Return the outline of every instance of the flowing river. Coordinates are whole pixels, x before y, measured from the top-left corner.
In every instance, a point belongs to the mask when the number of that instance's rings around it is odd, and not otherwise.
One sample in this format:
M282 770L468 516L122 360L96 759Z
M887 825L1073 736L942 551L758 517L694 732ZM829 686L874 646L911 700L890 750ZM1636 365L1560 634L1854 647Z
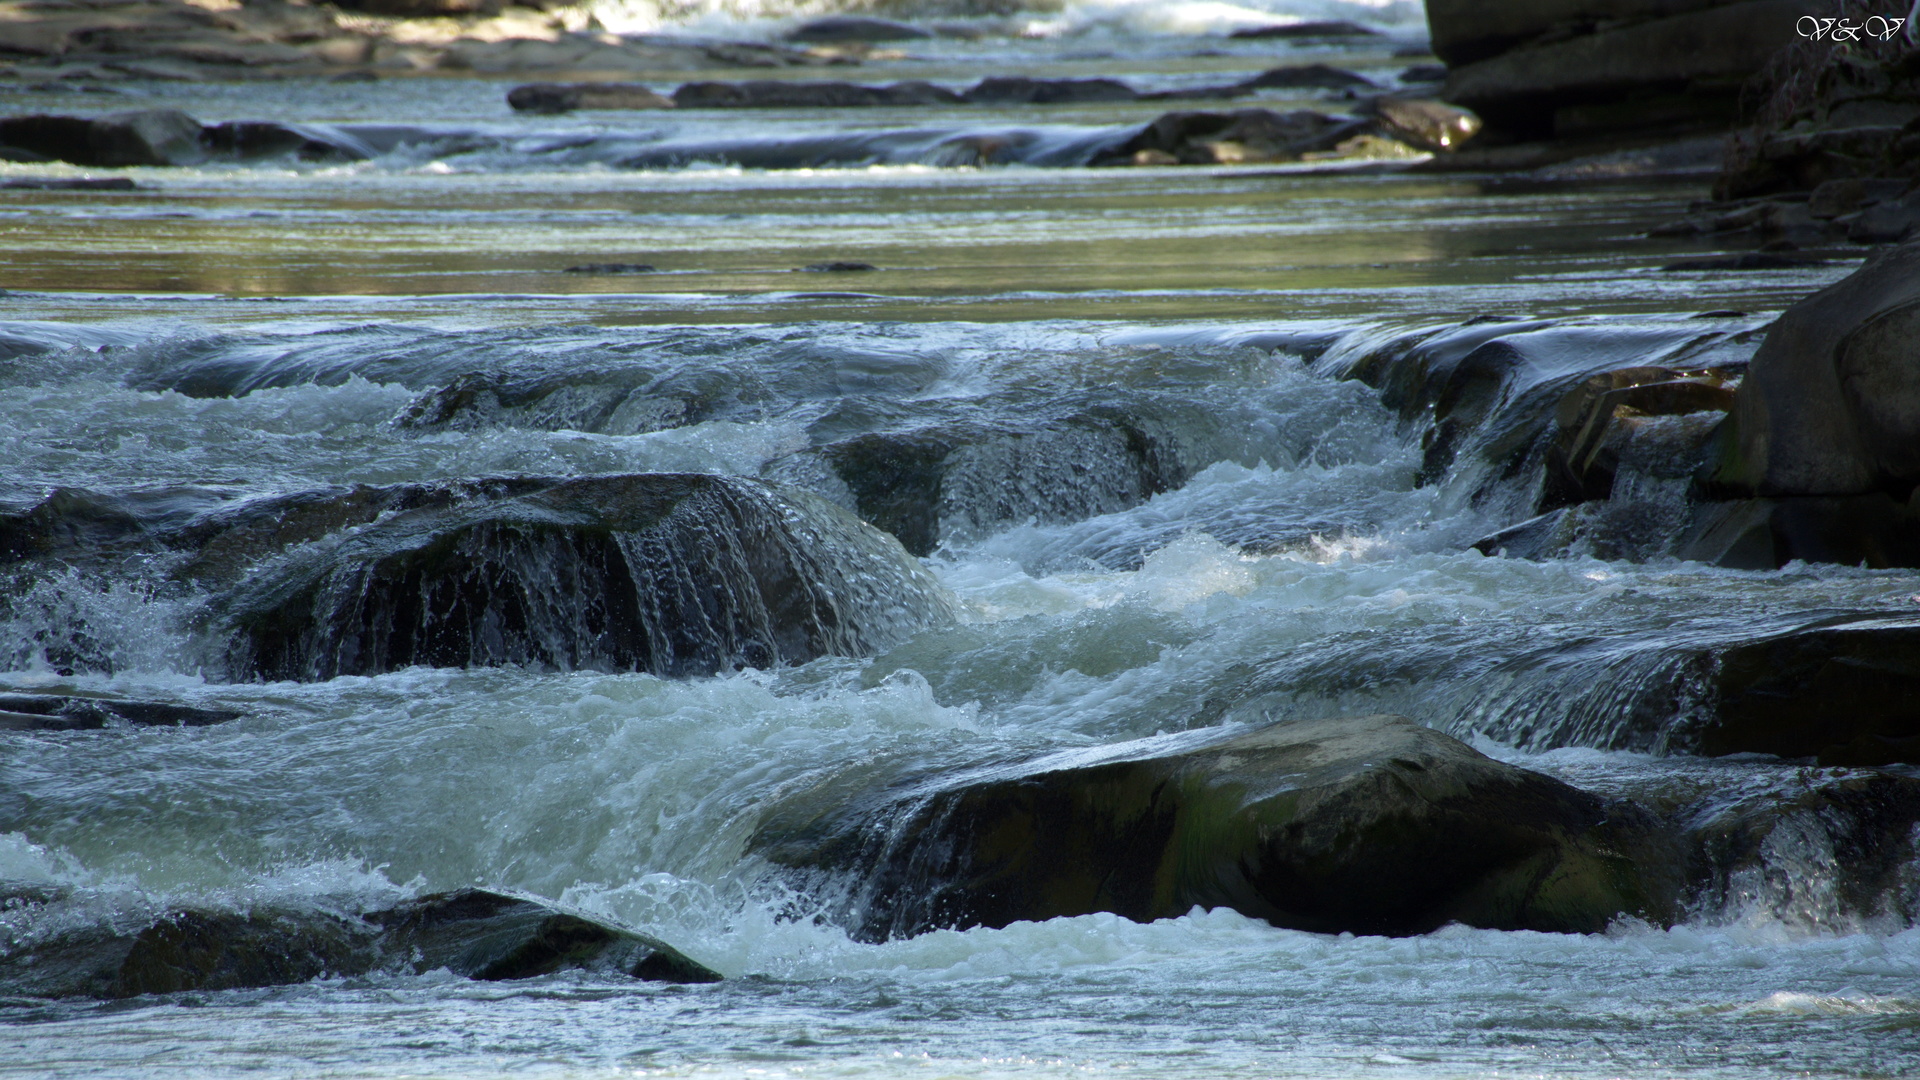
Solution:
M1493 317L1533 320L1552 348L1742 361L1770 317L1855 264L1724 274L1659 272L1689 242L1639 239L1701 194L1700 179L1587 184L1296 166L1088 168L1075 157L1167 103L517 116L498 81L420 78L359 83L137 84L140 97L201 119L295 122L377 143L369 160L124 169L135 191L0 191L0 494L11 530L52 497L112 499L155 530L267 496L506 478L701 472L791 482L845 503L885 480L822 477L829 450L880 432L968 432L932 507L893 526L958 614L863 656L671 679L590 662L395 669L289 682L250 676L219 627L219 594L185 547L89 560L83 512L67 553L13 562L0 615L0 694L136 699L239 714L223 724L0 733L0 946L18 950L82 928L131 926L173 907L356 912L469 885L529 897L665 940L727 979L681 986L576 970L510 983L401 971L109 1001L0 997L0 1075L1023 1077L1901 1076L1920 1068L1920 865L1908 860L1863 893L1836 841L1816 827L1776 831L1760 858L1698 886L1671 927L1624 918L1594 936L1462 928L1397 939L1284 930L1222 908L1144 924L1100 914L871 942L842 925L835 901L759 855L753 837L778 811L827 787L877 789L908 776L1261 720L1397 712L1576 786L1706 815L1844 778L1795 760L1670 754L1660 724L1688 708L1672 651L1839 619L1920 617L1920 574L1823 565L1735 571L1677 559L1650 525L1637 549L1588 545L1543 562L1479 552L1471 544L1530 515L1538 476L1511 477L1466 450L1435 472L1430 425L1357 376L1393 340ZM1271 11L1364 20L1387 36L1360 46L1220 37L1228 5L1083 5L1041 15L1047 35L905 43L917 57L811 76L963 82L984 72L1116 77L1149 89L1208 84L1293 61L1341 64L1393 86L1423 32L1417 8L1331 3ZM0 109L101 113L126 97L0 88ZM1685 486L1652 466L1637 495L1616 487L1612 505L1657 519ZM957 133L1032 148L1025 163L956 162L942 147ZM69 165L0 165L0 179L91 176ZM1109 480L1140 465L1121 435L1156 446L1147 479ZM875 270L804 272L840 260Z

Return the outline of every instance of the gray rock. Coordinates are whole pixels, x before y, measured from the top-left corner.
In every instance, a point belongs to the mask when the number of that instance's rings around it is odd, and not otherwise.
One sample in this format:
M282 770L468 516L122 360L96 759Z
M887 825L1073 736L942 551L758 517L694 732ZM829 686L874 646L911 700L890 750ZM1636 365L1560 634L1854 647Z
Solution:
M777 863L821 874L855 874L860 884L843 915L859 937L876 940L950 927L990 926L1106 911L1140 921L1183 915L1193 907L1228 907L1276 925L1326 933L1419 934L1453 921L1491 928L1594 933L1623 913L1663 922L1673 917L1679 885L1671 846L1649 814L1492 759L1451 738L1401 717L1374 716L1276 724L1251 731L1204 731L947 776L847 804L841 792L823 792L824 806L801 801L762 826L752 848Z
M1042 79L1009 76L985 78L961 95L967 104L1055 104L1064 103L1130 101L1139 97L1138 93L1126 84L1106 78L1062 79Z
M1855 273L1789 308L1769 331L1736 398L1730 429L1713 480L1719 487L1751 496L1844 496L1886 491L1902 499L1920 482L1920 245L1908 244L1879 253Z
M1826 181L1812 190L1807 204L1810 215L1820 219L1829 219L1852 213L1865 207L1899 197L1912 185L1906 179L1866 179L1853 177Z
M143 995L266 987L375 972L420 973L441 969L483 981L522 979L573 969L615 971L640 979L682 983L717 982L721 976L653 937L584 919L529 900L470 889L424 897L393 908L351 917L317 910L259 907L245 913L188 909L171 912L129 931L116 925L91 925L37 941L13 941L0 948L0 993L55 998L78 997L121 999ZM49 894L28 898L31 903L57 904L63 897Z
M954 104L961 100L960 95L929 83L917 81L901 82L886 86L870 86L840 82L755 80L742 82L692 82L681 85L673 92L672 105L681 108L836 108Z
M35 114L0 118L0 146L12 147L49 158L81 165L101 167L186 165L202 160L201 125L187 114L172 109L152 109L88 117Z
M1433 100L1384 97L1374 100L1370 110L1388 135L1419 148L1432 151L1451 151L1472 138L1482 129L1480 118L1468 110Z

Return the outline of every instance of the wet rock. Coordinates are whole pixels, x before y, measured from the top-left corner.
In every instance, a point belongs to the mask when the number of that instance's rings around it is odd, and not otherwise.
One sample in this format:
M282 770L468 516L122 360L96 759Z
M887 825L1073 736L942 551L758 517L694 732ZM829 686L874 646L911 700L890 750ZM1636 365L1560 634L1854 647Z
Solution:
M117 722L140 726L207 726L236 720L243 714L231 710L202 708L162 702L149 702L92 696L83 697L42 694L0 694L0 730L99 730Z
M1444 81L1447 71L1445 65L1433 64L1416 64L1403 69L1398 79L1403 83L1436 83Z
M1448 736L1395 716L1278 723L1249 732L1204 732L1150 739L1091 754L1078 752L911 785L850 805L793 808L763 826L752 847L777 863L817 872L854 874L860 883L845 912L857 935L872 941L946 927L991 926L1104 911L1143 921L1224 905L1284 927L1327 933L1418 934L1455 921L1486 928L1597 932L1622 913L1664 922L1673 917L1678 884L1675 858L1649 814L1485 757Z
M1237 86L1245 90L1311 88L1339 89L1360 88L1374 88L1375 84L1370 80L1353 72L1321 63L1306 65L1290 65L1273 68L1242 81Z
M1874 765L1897 762L1920 763L1920 626L1907 619L1880 619L1814 627L1710 651L1706 659L1712 688L1711 707L1678 724L1668 739L1669 749L1709 755L1755 752L1794 758L1814 758L1824 765Z
M102 167L187 165L202 160L201 125L187 114L166 108L108 114L97 118L37 114L0 118L0 144L73 164Z
M1768 496L1848 496L1884 491L1902 502L1920 481L1920 324L1920 245L1909 244L1882 252L1845 279L1790 307L1768 331L1737 397L1725 444L1712 480L1718 488L1738 494Z
M1858 932L1864 924L1903 930L1920 914L1920 897L1914 893L1912 876L1920 827L1920 778L1863 772L1803 770L1798 791L1785 797L1771 792L1710 810L1691 824L1690 888L1695 909L1732 918L1753 914L1828 933Z
M1846 178L1824 182L1809 192L1808 209L1811 216L1821 219L1830 219L1853 213L1876 204L1897 198L1906 193L1911 183L1904 179L1876 179Z
M1103 78L1065 79L1038 79L1026 77L1006 76L985 78L970 88L961 97L967 104L1051 104L1085 102L1131 101L1140 96L1134 89L1116 80Z
M443 969L477 980L498 981L530 978L573 969L617 971L642 980L682 983L720 982L721 976L655 938L556 911L536 902L472 888L423 898L364 918L380 929L382 950L388 956L408 956L415 971Z
M1230 33L1228 37L1236 39L1300 39L1356 37L1380 37L1379 32L1353 22L1342 20L1320 20L1277 24L1239 29Z
M1091 164L1143 163L1207 164L1296 160L1306 153L1327 150L1362 130L1363 125L1307 110L1278 113L1261 108L1223 112L1172 112L1157 118L1129 139L1101 153Z
M784 34L785 41L815 43L898 41L927 39L934 36L931 32L908 24L877 18L847 15L833 15L809 20Z
M1835 497L1786 497L1702 502L1694 509L1690 526L1675 548L1678 557L1736 569L1771 570L1795 561L1832 563L1881 569L1920 566L1920 511L1908 502L1897 502L1882 491L1863 495Z
M561 670L634 670L675 677L807 661L822 655L868 655L952 614L947 594L890 538L814 496L747 479L686 474L642 474L550 482L530 492L395 513L315 550L303 550L256 576L222 602L223 624L232 632L231 669L237 676L314 680L412 666L518 665Z
M168 912L131 933L112 925L85 927L47 940L13 944L0 954L0 992L42 997L128 998L141 995L267 987L376 972L421 973L441 969L479 980L523 979L573 969L617 972L652 981L711 982L721 977L656 939L563 913L532 901L471 889L425 897L390 909L352 917L316 910L258 908L246 913L200 910Z
M1866 244L1895 243L1920 237L1920 198L1909 196L1901 199L1877 202L1860 211L1847 224L1847 239L1852 242Z
M1370 110L1388 135L1422 149L1433 151L1447 151L1456 149L1479 132L1482 126L1480 119L1471 112L1439 101L1385 97L1374 100Z
M1453 66L1441 97L1477 112L1493 127L1527 137L1547 137L1574 126L1590 131L1693 123L1718 127L1732 121L1739 84L1759 70L1774 52L1793 41L1795 19L1814 12L1814 5L1796 0L1757 0L1676 10L1666 5L1552 3L1522 14L1523 5L1461 0L1428 10L1436 51ZM1567 18L1573 8L1595 8L1596 19ZM1574 109L1563 124L1558 112Z
M954 422L900 431L865 433L835 441L773 465L772 473L840 500L865 520L895 536L910 554L928 555L944 540L968 539L1021 520L1072 521L1126 509L1185 482L1188 474L1175 442L1152 418L1114 410L1092 409L1033 424Z
M875 86L838 82L760 80L743 82L692 82L681 85L673 92L672 105L681 108L832 108L955 104L961 100L961 95L923 81L907 81L884 86Z
M580 109L637 110L674 108L677 102L643 85L634 83L534 83L514 87L508 92L507 102L514 110L542 113L561 113Z
M879 268L869 263L853 261L829 261L809 265L799 268L801 272L830 273L861 272L875 271Z

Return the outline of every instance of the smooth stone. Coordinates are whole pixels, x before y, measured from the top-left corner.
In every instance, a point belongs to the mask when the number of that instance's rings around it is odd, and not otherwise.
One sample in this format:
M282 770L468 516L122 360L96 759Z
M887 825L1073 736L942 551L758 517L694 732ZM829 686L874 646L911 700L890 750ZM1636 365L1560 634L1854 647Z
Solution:
M828 261L812 264L799 268L799 272L832 273L858 272L877 271L878 267L869 263L854 261Z
M1389 135L1419 148L1431 151L1452 151L1475 136L1483 126L1479 117L1468 110L1434 100L1382 97L1372 103L1370 111Z
M1283 927L1325 933L1412 935L1454 922L1494 929L1597 933L1623 914L1663 923L1673 918L1680 887L1672 841L1645 811L1486 757L1457 740L1400 716L1283 722L1251 731L1193 732L952 775L825 807L800 802L764 824L750 848L775 862L815 874L852 875L859 884L843 916L866 941L1107 911L1139 922L1178 916L1195 908L1227 907Z
M1712 484L1731 493L1765 496L1843 496L1885 491L1902 500L1920 481L1920 369L1915 350L1920 340L1920 244L1908 244L1882 251L1848 277L1789 307L1770 328L1739 391Z
M1279 113L1264 109L1246 109L1229 112L1187 111L1167 113L1144 126L1137 134L1105 151L1093 164L1143 163L1162 164L1168 158L1180 164L1219 164L1297 160L1303 154L1331 149L1348 136L1360 133L1362 125L1308 110Z
M710 108L833 108L956 104L962 96L924 81L907 81L884 86L870 86L841 82L755 80L743 82L692 82L681 85L673 92L672 105L685 109Z

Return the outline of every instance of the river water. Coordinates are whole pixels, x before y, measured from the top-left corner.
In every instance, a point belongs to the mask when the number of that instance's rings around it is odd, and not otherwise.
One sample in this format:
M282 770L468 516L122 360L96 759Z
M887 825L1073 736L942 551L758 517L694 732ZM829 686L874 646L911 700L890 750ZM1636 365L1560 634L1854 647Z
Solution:
M758 825L809 791L1260 718L1397 711L1590 790L1714 806L1794 794L1836 774L1773 759L1663 757L1627 719L1649 650L1845 616L1914 616L1920 575L1823 565L1747 573L1676 561L1483 557L1468 545L1520 516L1469 461L1421 481L1423 423L1392 411L1342 365L1398 334L1495 314L1663 341L1710 324L1737 337L1853 264L1739 274L1660 273L1678 248L1636 238L1701 194L1698 180L1580 185L1315 168L958 166L925 152L790 168L622 166L632 148L912 131L1027 132L1028 145L1082 146L1161 112L1154 103L782 113L511 115L497 81L428 79L339 84L139 85L132 92L202 119L405 125L429 132L365 162L131 169L135 192L5 191L0 201L0 498L20 510L60 488L150 496L190 507L336 485L670 471L792 478L811 446L878 423L1019 422L1038 411L1127 406L1159 416L1180 452L1178 482L1131 506L1057 498L1058 476L1018 456L950 488L923 563L956 598L962 617L873 657L683 680L591 671L409 669L305 683L228 681L200 591L169 586L167 558L112 570L39 562L12 577L0 633L0 692L121 696L242 712L221 726L0 734L0 882L61 888L58 900L0 909L0 942L18 946L179 906L357 911L468 884L525 895L660 936L728 979L680 987L579 972L485 984L439 973L332 978L290 987L95 1002L0 1001L0 1075L1181 1077L1892 1076L1920 1072L1920 866L1868 905L1839 886L1847 868L1813 830L1773 845L1765 867L1701 894L1672 928L1625 921L1594 937L1450 928L1408 939L1302 934L1217 909L1145 925L1099 915L864 944L747 847ZM1226 5L1086 5L1032 15L1047 34L907 44L917 57L826 76L963 82L986 71L1122 77L1147 88L1229 81L1280 62L1324 59L1393 81L1421 28L1417 9L1332 3L1267 11L1369 20L1391 37L1363 47L1220 38L1252 15ZM419 403L472 372L560 389L530 406L422 426ZM717 385L708 412L666 423L590 407L596 389ZM0 89L0 109L107 112L128 97ZM1265 689L1259 716L1220 716L1208 701L1251 677ZM0 179L78 176L69 166L0 165ZM706 14L698 29L764 34L772 24ZM590 263L649 263L645 275L567 272ZM796 271L832 259L874 264L858 274Z

